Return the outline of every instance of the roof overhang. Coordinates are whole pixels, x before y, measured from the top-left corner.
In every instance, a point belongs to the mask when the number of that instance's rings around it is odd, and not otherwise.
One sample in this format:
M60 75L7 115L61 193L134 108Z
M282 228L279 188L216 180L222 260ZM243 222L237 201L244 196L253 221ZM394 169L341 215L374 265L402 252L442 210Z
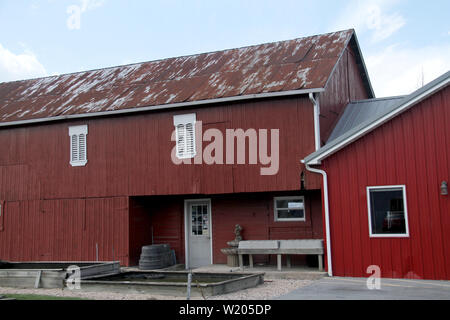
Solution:
M82 114L64 115L52 117L32 119L24 120L20 121L0 122L0 127L6 127L26 125L57 121L102 117L126 114L140 113L145 112L158 110L182 108L194 107L203 105L212 104L234 102L249 100L291 96L302 95L306 95L310 93L319 93L326 90L323 88L315 88L311 89L304 89L256 94L210 99L197 101L178 103L141 107L116 110L86 113Z
M404 98L388 112L381 115L377 118L367 122L364 122L346 133L330 142L315 152L309 155L300 162L310 165L319 165L323 159L328 157L380 126L438 91L444 88L450 84L450 70L444 74L428 84Z

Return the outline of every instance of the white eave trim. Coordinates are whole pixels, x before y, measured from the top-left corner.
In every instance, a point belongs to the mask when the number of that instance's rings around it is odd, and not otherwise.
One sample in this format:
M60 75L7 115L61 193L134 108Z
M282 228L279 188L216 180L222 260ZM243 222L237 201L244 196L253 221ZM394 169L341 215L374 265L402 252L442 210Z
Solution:
M385 115L381 117L364 127L328 148L325 146L322 151L317 152L317 155L310 158L308 157L301 161L309 165L320 165L322 160L335 153L346 146L378 127L400 114L414 105L420 102L439 90L447 86L450 82L450 76L441 81L409 100Z
M311 89L305 89L285 91L264 93L238 96L186 102L151 106L125 109L88 113L81 114L65 115L52 117L6 122L0 123L0 127L17 126L21 125L66 120L84 118L99 117L133 113L158 110L187 107L209 104L221 103L238 101L256 99L290 96L324 92L325 88L315 88Z

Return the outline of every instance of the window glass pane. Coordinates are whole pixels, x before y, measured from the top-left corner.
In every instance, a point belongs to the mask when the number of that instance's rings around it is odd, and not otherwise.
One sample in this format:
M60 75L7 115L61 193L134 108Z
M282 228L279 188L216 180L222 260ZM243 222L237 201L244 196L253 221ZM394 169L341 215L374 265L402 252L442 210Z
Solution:
M280 199L275 198L275 220L286 219L300 220L304 220L305 218L304 205L304 201L303 197L289 197L285 198L278 198Z
M197 226L198 222L197 208L196 206L192 206L191 209L191 214L192 218L191 225L192 233L193 235L197 235L198 234L198 230Z
M381 189L379 190L370 190L370 205L372 234L406 234L406 226L404 206L403 191L402 189Z
M276 208L279 209L303 209L303 200L301 199L284 199L282 200L276 200Z
M304 217L304 210L277 210L278 215L278 219L303 219Z
M202 230L202 235L207 236L209 235L209 224L208 213L208 209L207 205L203 205L203 213Z

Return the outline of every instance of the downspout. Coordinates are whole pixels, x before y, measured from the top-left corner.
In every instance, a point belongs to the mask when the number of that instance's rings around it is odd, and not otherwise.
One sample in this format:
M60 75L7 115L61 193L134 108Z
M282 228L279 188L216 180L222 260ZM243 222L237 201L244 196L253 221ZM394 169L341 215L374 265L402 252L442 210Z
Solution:
M324 198L325 222L326 236L327 258L328 275L331 277L333 276L332 266L331 251L331 244L329 216L329 207L328 188L327 175L325 171L319 169L313 168L306 164L306 169L311 172L321 174L323 177L323 192Z
M315 151L316 151L320 148L321 144L320 140L320 117L319 119L320 112L320 108L319 103L316 99L314 93L309 93L309 98L313 105L314 109L314 127L315 147Z
M312 168L306 163L306 169L314 173L320 173L323 177L323 190L324 198L325 220L326 237L327 255L327 264L328 274L331 278L333 276L332 267L330 234L329 217L328 189L327 175L325 171L318 169ZM319 150L321 146L320 131L320 108L319 103L314 94L315 93L309 93L309 98L313 105L314 109L314 127L315 147L315 151ZM301 163L304 163L303 159Z

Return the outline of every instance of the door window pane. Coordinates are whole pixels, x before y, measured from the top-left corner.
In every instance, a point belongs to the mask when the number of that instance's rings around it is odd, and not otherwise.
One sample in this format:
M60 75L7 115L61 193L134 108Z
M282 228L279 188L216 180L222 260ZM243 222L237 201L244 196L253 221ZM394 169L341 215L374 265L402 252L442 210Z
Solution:
M192 222L191 220L192 235L203 236L209 236L209 225L208 206L206 205L192 205L191 208Z

